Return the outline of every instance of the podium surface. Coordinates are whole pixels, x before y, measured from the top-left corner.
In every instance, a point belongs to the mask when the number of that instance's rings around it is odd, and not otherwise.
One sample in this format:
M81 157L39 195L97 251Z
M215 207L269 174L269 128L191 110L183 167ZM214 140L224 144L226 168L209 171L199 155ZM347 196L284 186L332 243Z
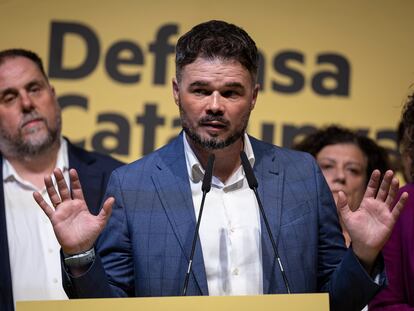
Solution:
M119 311L131 311L144 310L159 311L163 310L174 311L230 311L234 310L241 311L273 311L278 310L301 311L305 310L310 311L329 311L329 299L328 294L324 293L319 294L286 294L270 295L248 296L201 296L179 297L117 298L89 299L56 300L44 301L21 301L16 303L16 311L69 311L73 310L80 311L89 311L93 310L106 311L114 310Z

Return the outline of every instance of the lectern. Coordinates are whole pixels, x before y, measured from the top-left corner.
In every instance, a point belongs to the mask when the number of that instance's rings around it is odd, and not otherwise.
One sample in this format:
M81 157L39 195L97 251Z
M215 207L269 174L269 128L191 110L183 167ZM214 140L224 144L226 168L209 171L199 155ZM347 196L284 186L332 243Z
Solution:
M327 293L321 294L284 294L252 296L214 296L170 297L130 298L80 299L52 301L27 301L17 302L16 311L90 311L94 310L101 311L138 311L142 310L159 311L252 311L277 311L281 310L292 311L329 311L329 298Z

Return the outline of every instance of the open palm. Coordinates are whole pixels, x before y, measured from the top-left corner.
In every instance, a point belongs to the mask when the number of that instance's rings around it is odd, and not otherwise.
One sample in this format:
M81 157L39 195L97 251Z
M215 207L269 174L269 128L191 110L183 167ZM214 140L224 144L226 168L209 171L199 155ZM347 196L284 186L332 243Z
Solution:
M346 195L342 192L339 193L337 207L344 224L350 235L354 252L361 261L368 266L372 265L384 245L388 239L404 205L408 197L407 193L403 194L394 207L394 203L399 186L398 180L390 170L386 172L380 185L380 172L376 169L372 174L362 201L358 209L352 212L348 205Z
M47 192L54 209L47 203L39 192L34 192L33 195L35 200L51 221L57 239L66 254L75 254L83 252L92 248L98 236L105 226L110 216L114 199L109 197L104 203L100 213L96 216L90 213L86 204L79 179L76 170L72 169L69 172L71 187L72 191L69 190L61 170L57 168L53 172L56 179L57 189L56 189L50 176L45 177L45 183Z

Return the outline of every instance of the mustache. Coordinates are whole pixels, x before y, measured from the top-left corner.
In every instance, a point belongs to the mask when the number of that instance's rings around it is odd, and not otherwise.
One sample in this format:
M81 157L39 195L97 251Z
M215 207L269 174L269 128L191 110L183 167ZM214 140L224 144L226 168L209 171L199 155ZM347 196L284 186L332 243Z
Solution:
M226 126L230 125L230 121L221 116L209 115L203 117L198 121L199 125L203 125L202 124L215 121L215 122L219 122L225 125Z
M30 122L35 120L39 120L45 122L46 124L46 119L41 115L37 112L35 111L31 111L31 112L24 114L22 119L21 122L20 126L22 127L26 124Z

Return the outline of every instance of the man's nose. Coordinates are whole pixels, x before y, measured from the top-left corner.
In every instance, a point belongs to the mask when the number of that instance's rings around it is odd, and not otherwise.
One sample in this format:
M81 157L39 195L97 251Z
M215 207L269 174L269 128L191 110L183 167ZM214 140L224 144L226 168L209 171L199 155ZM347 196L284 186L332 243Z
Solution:
M23 110L24 110L28 111L33 109L34 105L33 99L31 97L27 92L22 92L20 96L21 96L21 103Z
M218 91L214 91L210 96L208 100L209 100L207 107L207 110L212 113L215 114L222 114L224 106L223 105L223 98L219 92Z

